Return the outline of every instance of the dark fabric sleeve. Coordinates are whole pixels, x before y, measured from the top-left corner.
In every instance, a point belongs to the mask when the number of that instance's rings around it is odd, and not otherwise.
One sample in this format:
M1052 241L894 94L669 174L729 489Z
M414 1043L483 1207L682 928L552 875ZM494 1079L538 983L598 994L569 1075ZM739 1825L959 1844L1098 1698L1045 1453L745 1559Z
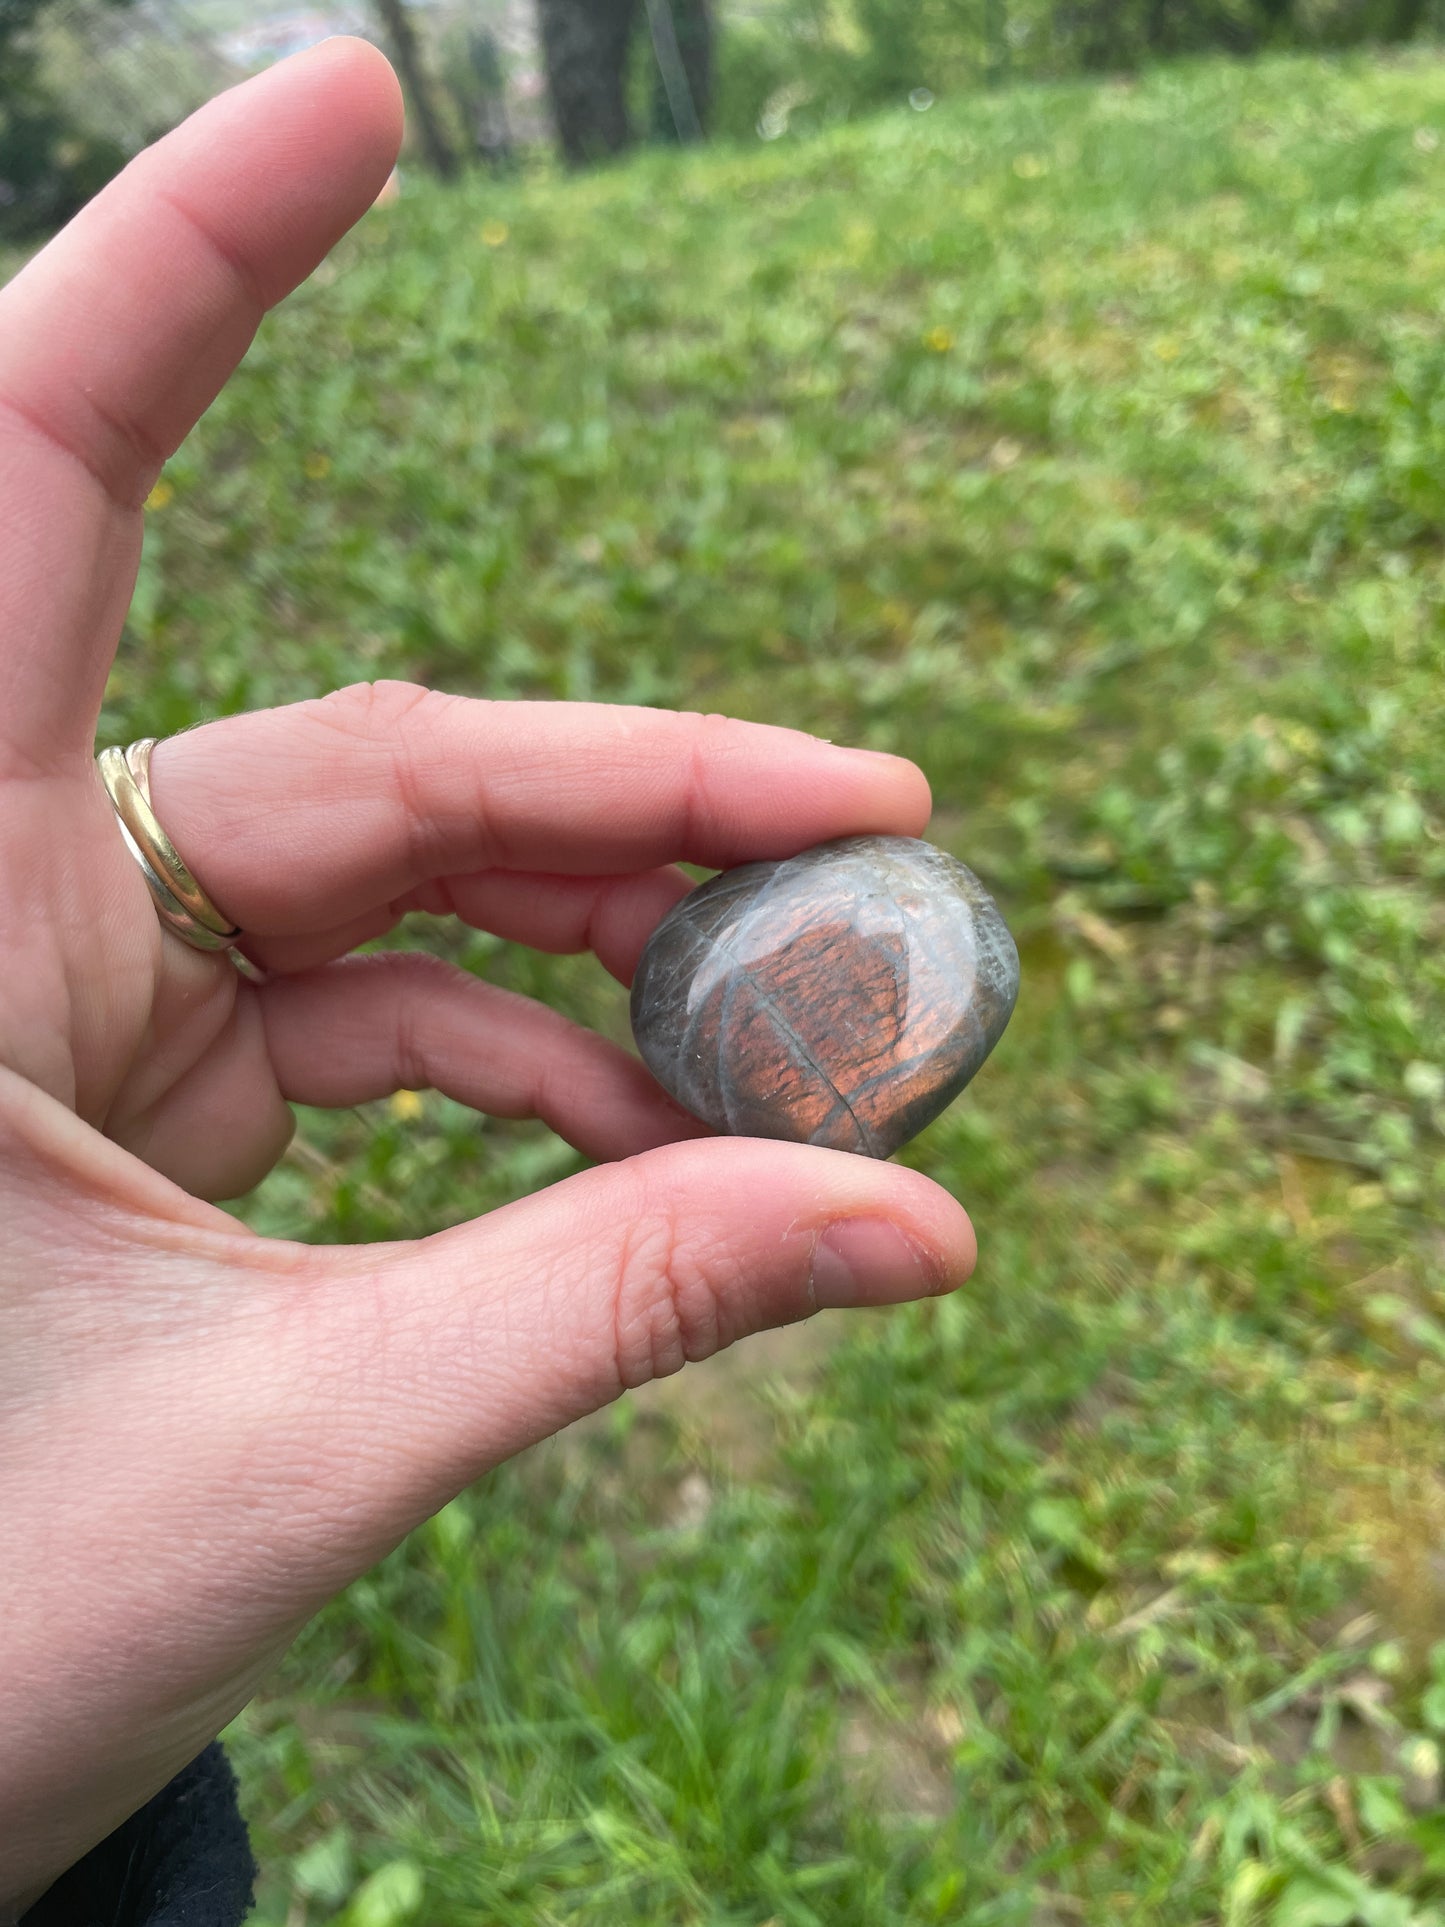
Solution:
M60 1878L21 1919L20 1927L238 1927L250 1909L256 1872L239 1806L235 1778L221 1746L213 1743L143 1808Z

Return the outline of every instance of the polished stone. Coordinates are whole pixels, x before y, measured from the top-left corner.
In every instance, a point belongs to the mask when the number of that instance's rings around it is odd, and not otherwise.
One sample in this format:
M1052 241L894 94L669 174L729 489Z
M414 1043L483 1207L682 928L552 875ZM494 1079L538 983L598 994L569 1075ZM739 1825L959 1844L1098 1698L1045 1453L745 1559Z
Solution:
M940 850L915 838L859 837L824 844L787 860L752 863L721 874L694 890L658 925L644 950L632 991L632 1026L643 1060L664 1088L696 1116L729 1134L783 1138L886 1158L941 1112L975 1075L1007 1025L1020 986L1018 956L1002 915L972 870Z

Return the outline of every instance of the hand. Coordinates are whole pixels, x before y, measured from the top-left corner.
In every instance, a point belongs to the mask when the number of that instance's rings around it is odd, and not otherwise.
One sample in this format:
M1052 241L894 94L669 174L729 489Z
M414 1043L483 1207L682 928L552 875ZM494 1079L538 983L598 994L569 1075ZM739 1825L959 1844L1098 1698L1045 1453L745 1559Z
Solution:
M333 41L218 100L141 157L0 295L0 628L6 691L0 728L0 1270L0 1910L36 1893L168 1780L238 1709L311 1612L483 1470L637 1383L824 1303L882 1304L948 1288L973 1261L968 1221L948 1195L908 1170L804 1147L702 1137L629 1056L550 1012L417 955L345 956L413 907L442 912L547 951L591 950L625 983L651 926L688 886L674 860L720 867L850 832L920 832L930 804L913 767L773 728L622 708L470 702L394 684L219 722L163 744L152 766L156 814L273 979L261 988L162 931L92 765L96 718L142 545L140 508L159 469L247 347L259 320L367 207L388 174L399 139L400 103L389 67L361 42ZM204 1200L256 1182L286 1146L292 1102L346 1105L426 1084L496 1116L539 1116L604 1165L479 1221L411 1245L315 1249L258 1239Z

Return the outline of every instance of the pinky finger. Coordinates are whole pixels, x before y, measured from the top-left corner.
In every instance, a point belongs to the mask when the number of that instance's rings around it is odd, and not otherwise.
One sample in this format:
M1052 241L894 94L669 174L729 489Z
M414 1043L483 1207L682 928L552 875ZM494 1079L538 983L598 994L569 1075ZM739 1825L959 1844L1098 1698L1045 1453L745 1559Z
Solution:
M408 1089L431 1088L496 1118L538 1118L584 1154L600 1161L624 1157L680 1139L705 1135L705 1128L672 1102L637 1061L618 1046L537 1003L486 983L423 953L395 952L342 960L302 975L276 979L258 992L270 1058L281 1091L290 1102L342 1108Z

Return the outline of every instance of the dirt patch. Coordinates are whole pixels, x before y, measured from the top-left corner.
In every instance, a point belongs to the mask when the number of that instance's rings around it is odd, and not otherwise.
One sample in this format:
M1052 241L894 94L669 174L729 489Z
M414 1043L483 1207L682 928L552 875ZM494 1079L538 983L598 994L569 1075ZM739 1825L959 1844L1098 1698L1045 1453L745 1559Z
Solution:
M626 1395L641 1420L665 1420L680 1454L738 1480L751 1480L765 1471L775 1454L777 1421L768 1407L767 1389L781 1382L798 1389L814 1381L829 1353L849 1328L850 1313L823 1313L802 1323L753 1335L704 1362L688 1365L683 1372L640 1388Z
M906 1718L888 1719L872 1707L854 1710L844 1721L839 1737L839 1760L843 1775L855 1794L861 1794L882 1816L901 1820L944 1819L953 1813L958 1798L951 1768L952 1750L962 1735L962 1723L952 1709L920 1709Z
M1371 1573L1368 1595L1386 1631L1405 1645L1410 1673L1424 1677L1431 1648L1445 1637L1445 1478L1438 1463L1438 1451L1422 1427L1382 1427L1367 1454L1363 1441L1353 1443L1357 1464L1369 1467L1368 1475L1339 1483L1340 1504L1369 1550Z
M625 1394L620 1406L630 1421L615 1471L634 1490L656 1483L657 1511L677 1524L698 1523L710 1503L701 1492L718 1478L746 1483L765 1478L775 1463L780 1420L773 1401L800 1393L815 1380L832 1349L863 1313L827 1312L799 1324L757 1334L702 1362ZM618 1408L609 1406L571 1425L559 1438L563 1452L584 1451L599 1438L616 1437Z

